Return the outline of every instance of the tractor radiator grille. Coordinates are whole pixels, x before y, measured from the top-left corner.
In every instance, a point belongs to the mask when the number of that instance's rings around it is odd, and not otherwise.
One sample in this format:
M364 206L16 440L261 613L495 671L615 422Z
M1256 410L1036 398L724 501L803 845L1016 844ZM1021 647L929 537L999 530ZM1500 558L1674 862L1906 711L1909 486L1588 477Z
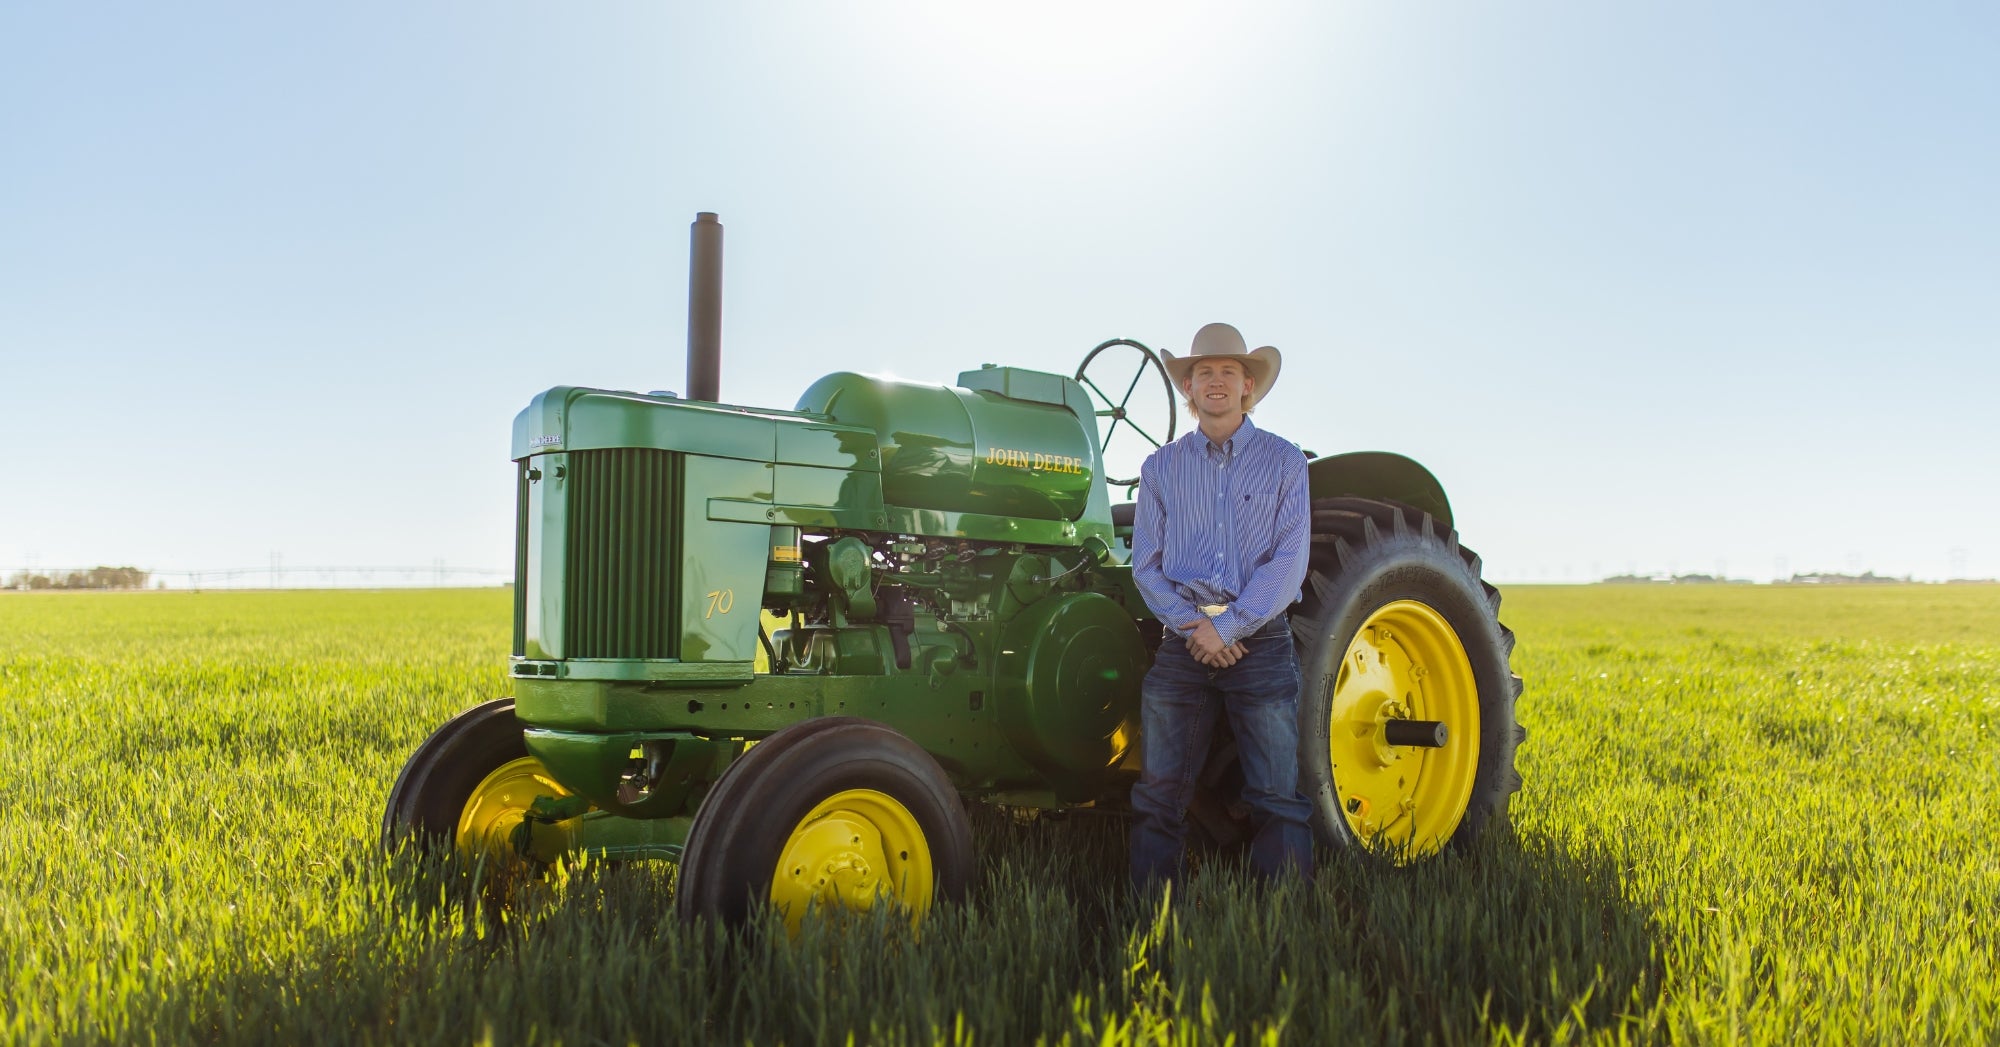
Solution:
M529 463L520 461L517 465L517 497L515 567L513 592L514 604L514 627L512 653L517 658L526 654L526 610L527 606L530 499Z
M680 454L652 449L611 449L572 452L568 457L569 484L564 653L568 658L673 658L678 656L678 528L681 488Z

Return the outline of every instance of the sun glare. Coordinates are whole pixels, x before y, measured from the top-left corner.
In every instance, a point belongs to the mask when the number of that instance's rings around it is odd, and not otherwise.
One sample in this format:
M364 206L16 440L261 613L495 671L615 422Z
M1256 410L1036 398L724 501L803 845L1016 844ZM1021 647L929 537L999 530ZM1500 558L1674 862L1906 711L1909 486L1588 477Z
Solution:
M1077 121L1162 119L1190 96L1225 89L1243 60L1239 41L1255 34L1246 14L1187 6L1108 1L1104 3L918 4L874 14L869 29L890 40L903 73L925 85L936 104L970 110L986 118L1010 118L1044 125Z

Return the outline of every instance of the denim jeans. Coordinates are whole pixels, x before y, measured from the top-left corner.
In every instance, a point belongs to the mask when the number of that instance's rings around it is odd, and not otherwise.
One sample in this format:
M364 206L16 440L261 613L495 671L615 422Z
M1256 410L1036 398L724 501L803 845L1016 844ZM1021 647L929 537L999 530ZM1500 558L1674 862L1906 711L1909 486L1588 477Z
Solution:
M1289 868L1310 877L1313 861L1308 802L1298 790L1297 706L1300 676L1287 617L1282 614L1242 641L1249 652L1233 666L1218 670L1197 662L1180 637L1168 631L1143 682L1141 709L1143 770L1130 798L1137 817L1130 836L1130 868L1134 884L1179 877L1184 867L1187 807L1209 751L1219 706L1229 717L1245 782L1242 797L1251 807L1254 832L1249 855L1255 872L1273 878Z

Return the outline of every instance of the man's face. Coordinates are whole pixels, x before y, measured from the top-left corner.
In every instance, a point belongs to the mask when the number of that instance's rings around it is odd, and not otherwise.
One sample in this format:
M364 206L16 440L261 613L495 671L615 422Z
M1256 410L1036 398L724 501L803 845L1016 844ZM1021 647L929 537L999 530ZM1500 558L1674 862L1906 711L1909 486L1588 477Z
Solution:
M1254 381L1249 377L1240 361L1230 359L1197 361L1182 388L1200 417L1224 419L1241 414L1243 404L1254 389Z

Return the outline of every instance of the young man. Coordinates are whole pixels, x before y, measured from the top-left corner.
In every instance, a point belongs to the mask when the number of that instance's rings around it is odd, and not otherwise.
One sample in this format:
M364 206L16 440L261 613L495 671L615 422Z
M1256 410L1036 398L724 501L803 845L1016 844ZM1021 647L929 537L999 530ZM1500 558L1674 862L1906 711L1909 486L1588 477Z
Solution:
M1187 398L1198 427L1156 451L1142 466L1133 540L1133 571L1139 590L1166 632L1142 688L1143 770L1132 793L1131 874L1137 885L1176 878L1183 869L1188 804L1209 749L1218 709L1229 716L1255 829L1249 857L1257 874L1273 878L1288 869L1310 876L1313 864L1307 802L1298 790L1296 711L1300 678L1285 608L1298 597L1307 568L1310 521L1306 460L1297 446L1252 424L1246 415L1271 388L1281 367L1280 353L1269 345L1248 353L1238 330L1217 322L1201 328L1185 358L1162 352L1166 369Z

